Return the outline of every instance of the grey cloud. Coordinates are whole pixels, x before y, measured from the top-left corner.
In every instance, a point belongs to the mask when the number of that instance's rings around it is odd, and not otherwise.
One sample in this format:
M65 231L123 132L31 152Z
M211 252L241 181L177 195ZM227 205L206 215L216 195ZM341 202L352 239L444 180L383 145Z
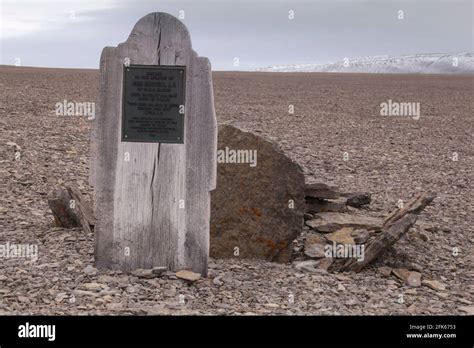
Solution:
M1 39L1 64L13 64L15 57L20 57L23 65L92 68L97 68L101 51L104 46L115 45L125 40L134 24L140 17L150 12L163 11L177 16L179 10L184 10L186 17L184 21L191 33L194 47L199 54L210 58L215 70L234 70L233 58L238 57L241 64L239 69L245 70L279 64L327 62L347 57L388 54L393 55L421 53L472 51L472 1L430 1L182 1L121 1L109 9L81 12L77 13L91 18L90 20L67 23L61 30L41 31L18 37ZM404 11L404 20L398 20L396 12L400 9ZM287 14L290 9L295 11L295 20L289 20Z

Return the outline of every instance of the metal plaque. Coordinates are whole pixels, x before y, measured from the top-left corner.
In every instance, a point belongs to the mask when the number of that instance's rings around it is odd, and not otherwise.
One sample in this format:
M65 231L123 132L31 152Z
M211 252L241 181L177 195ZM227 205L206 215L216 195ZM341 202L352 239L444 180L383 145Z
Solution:
M184 143L184 122L185 82L186 70L185 66L130 65L124 67L122 106L122 141L129 142Z

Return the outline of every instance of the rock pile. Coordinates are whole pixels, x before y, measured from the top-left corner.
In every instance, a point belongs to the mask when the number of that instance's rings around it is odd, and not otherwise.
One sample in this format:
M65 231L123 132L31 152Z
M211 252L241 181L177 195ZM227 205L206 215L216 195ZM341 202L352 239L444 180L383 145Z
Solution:
M385 219L373 217L352 208L363 208L370 204L372 196L368 193L341 193L334 187L319 183L306 184L305 193L306 204L305 215L306 231L301 245L296 247L296 252L304 261L299 260L294 263L296 269L317 273L322 271L333 270L349 270L358 272L379 255L383 251L392 245L402 237L416 221L417 216L436 196L432 193L420 194L404 206L390 213ZM421 274L414 272L393 271L396 276L405 280L414 286L421 282Z

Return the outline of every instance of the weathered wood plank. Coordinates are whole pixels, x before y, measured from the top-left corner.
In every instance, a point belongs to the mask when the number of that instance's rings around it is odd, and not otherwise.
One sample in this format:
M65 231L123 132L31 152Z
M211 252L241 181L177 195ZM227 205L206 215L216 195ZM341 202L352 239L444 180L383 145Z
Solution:
M347 261L342 270L348 270L357 272L361 271L364 267L375 259L385 250L391 246L401 238L410 228L416 222L418 214L428 205L432 202L436 195L435 193L430 192L417 195L402 208L397 209L389 215L385 221L382 231L378 237L366 248L363 260L351 259Z
M56 225L68 228L82 226L85 232L92 233L91 226L94 226L95 220L91 205L84 197L78 188L74 185L70 184L59 188L54 191L51 198L48 201L49 206L53 214Z
M127 41L115 47L108 47L103 50L101 60L101 83L97 117L92 132L94 139L90 149L94 152L90 181L94 185L97 216L95 261L100 266L126 270L164 266L174 270L186 268L206 275L209 246L210 191L215 188L217 133L213 99L211 69L208 59L200 57L192 50L190 36L185 26L173 16L163 13L152 13L139 20L133 29ZM120 135L122 112L122 83L123 65L128 57L131 64L150 65L183 65L187 67L186 83L184 144L144 143L121 142ZM124 161L128 153L130 161Z

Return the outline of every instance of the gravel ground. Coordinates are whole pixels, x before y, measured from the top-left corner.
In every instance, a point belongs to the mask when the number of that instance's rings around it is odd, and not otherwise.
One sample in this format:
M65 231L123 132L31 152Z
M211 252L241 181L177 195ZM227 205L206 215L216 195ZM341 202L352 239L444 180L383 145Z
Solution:
M98 91L98 72L94 70L72 70L0 67L0 244L37 244L39 259L3 258L0 264L0 314L324 314L328 315L387 314L472 314L474 298L473 271L473 246L474 198L471 181L474 176L473 123L472 110L473 76L243 73L214 72L215 105L219 120L233 122L276 138L288 155L303 166L308 179L338 186L344 191L367 191L372 193L371 214L380 215L393 209L399 200L406 201L418 191L436 190L439 197L420 216L416 226L406 237L361 273L327 274L300 273L289 264L279 264L252 260L211 260L209 277L192 283L176 278L172 272L151 280L93 267L93 236L79 230L54 227L46 196L61 183L73 181L88 195L89 123L85 117L55 115L55 103L64 101L94 102ZM421 269L423 279L437 280L446 286L446 290L434 290L425 286L410 288L393 275L385 276L378 269L385 265L397 267L404 261L414 263ZM421 116L418 121L407 117L381 117L379 104L388 100L421 103ZM426 224L437 227L431 233L423 228ZM289 105L294 105L294 114L288 114Z

